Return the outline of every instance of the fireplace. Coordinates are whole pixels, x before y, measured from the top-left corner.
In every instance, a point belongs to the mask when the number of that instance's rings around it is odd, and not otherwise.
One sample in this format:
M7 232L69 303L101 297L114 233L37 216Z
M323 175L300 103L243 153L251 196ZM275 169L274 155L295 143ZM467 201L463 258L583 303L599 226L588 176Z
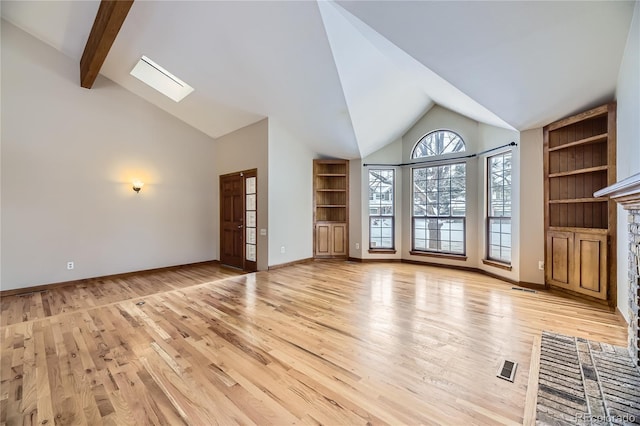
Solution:
M629 351L635 363L640 367L640 251L640 172L617 183L595 193L595 197L607 196L621 205L628 211L628 221L627 225L629 245L628 270L629 289L628 294L628 306L618 305L619 310L629 309ZM623 228L619 224L619 231Z

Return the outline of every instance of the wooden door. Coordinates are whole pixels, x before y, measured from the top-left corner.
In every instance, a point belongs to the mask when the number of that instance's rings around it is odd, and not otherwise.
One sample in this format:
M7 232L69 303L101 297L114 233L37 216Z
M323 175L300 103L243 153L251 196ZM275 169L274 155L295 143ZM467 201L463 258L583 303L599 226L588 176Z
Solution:
M607 235L602 234L580 233L576 233L574 239L575 265L576 291L601 299L607 299Z
M222 264L242 269L244 268L244 246L243 242L244 226L244 179L242 174L220 175L220 261Z
M564 288L571 289L573 285L574 265L573 256L574 258L574 235L572 232L548 231L547 235L546 266L545 270L547 283L559 286Z

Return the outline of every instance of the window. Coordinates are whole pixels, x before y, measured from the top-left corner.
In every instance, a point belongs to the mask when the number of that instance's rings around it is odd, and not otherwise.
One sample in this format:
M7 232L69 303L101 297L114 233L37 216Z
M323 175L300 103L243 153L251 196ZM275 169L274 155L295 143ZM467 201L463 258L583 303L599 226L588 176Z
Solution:
M452 131L444 130L437 130L429 133L419 140L412 153L412 159L463 152L465 151L465 146L464 142L460 136Z
M394 249L394 169L373 169L369 171L369 222L370 250L383 249Z
M488 158L488 239L487 259L507 263L511 263L511 161L512 155L510 151L502 154L496 155Z
M413 212L412 219L413 241L413 251L436 252L460 255L465 255L466 180L466 163L455 163L451 164L414 168L412 177L413 189Z

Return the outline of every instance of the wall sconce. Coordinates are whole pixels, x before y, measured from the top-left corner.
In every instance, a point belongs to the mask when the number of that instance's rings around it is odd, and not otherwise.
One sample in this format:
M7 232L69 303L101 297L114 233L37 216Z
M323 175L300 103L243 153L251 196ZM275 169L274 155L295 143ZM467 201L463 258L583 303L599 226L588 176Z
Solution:
M138 180L137 180L133 182L133 189L137 194L141 190L144 185L144 183Z

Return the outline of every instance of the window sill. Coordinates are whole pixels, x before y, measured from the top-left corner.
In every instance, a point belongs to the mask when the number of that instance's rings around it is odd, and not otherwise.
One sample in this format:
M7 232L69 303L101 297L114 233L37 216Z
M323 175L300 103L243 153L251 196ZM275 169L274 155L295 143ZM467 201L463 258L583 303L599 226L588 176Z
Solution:
M412 255L428 257L432 257L446 259L465 261L468 259L465 255L460 255L440 253L432 252L414 251L410 251L411 256Z
M368 253L373 254L395 254L397 250L393 249L370 249L369 248Z
M482 259L483 264L510 271L512 270L512 268L511 264L506 263L493 260L486 259Z

